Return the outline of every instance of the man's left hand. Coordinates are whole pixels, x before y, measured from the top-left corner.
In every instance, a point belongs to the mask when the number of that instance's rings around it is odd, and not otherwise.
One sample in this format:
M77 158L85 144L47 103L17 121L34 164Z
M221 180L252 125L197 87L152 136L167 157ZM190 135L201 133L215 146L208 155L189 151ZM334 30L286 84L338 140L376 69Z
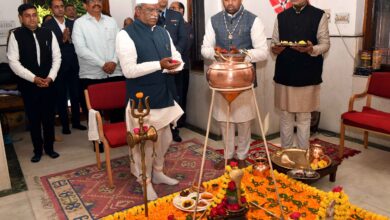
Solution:
M307 44L307 46L295 46L290 48L293 49L297 51L302 53L306 53L311 54L313 50L313 45L311 41L308 41Z
M46 77L48 78L43 79L44 83L45 86L43 87L49 87L50 83L53 81L50 77Z

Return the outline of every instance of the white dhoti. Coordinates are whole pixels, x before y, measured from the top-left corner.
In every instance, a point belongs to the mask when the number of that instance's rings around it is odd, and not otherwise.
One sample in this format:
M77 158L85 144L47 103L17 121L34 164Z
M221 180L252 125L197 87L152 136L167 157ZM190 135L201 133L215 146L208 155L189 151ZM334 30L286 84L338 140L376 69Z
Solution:
M237 155L238 159L244 160L247 156L249 149L251 134L251 122L256 116L256 108L255 103L253 99L253 95L252 90L248 90L242 92L230 105L229 129L229 133L230 134L226 135L226 125L228 110L228 103L219 92L216 93L215 98L215 102L213 110L213 117L219 122L221 130L224 143L228 153L225 153L225 159L232 159L234 156L235 150L235 126L238 130Z
M150 126L154 126L156 128L158 136L157 142L153 143L152 141L146 141L145 148L146 172L147 181L150 182L152 177L152 170L162 172L164 164L164 157L172 141L172 136L169 125L171 123L175 125L177 121L181 116L184 112L175 101L174 106L160 109L151 109L149 115L144 118L144 125ZM140 183L142 179L142 173L141 152L139 147L136 146L128 152L133 156L134 162L131 162L131 172L136 178ZM131 114L130 105L128 105L126 109L126 118L127 130L132 132L134 128L139 128L138 120L132 117ZM156 156L152 158L153 150L153 146L154 144Z

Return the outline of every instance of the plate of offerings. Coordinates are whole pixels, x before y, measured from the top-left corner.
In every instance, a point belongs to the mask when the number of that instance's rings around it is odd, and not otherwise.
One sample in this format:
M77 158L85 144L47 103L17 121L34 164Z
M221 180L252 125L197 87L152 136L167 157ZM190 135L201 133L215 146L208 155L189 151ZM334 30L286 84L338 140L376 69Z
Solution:
M287 149L283 149L275 152L271 154L271 161L277 165L284 168L289 169L297 169L318 170L325 169L331 165L332 161L330 157L324 154L320 154L314 150L315 156L316 157L312 156L312 152L313 154L312 148L306 150L295 148L289 148Z
M178 209L187 212L193 212L195 211L196 203L196 199L197 193L195 192L189 193L189 191L187 190L183 190L180 194L173 198L173 205ZM212 199L212 194L207 192L204 192L199 194L199 200L197 206L197 212L206 210L210 204L210 199Z

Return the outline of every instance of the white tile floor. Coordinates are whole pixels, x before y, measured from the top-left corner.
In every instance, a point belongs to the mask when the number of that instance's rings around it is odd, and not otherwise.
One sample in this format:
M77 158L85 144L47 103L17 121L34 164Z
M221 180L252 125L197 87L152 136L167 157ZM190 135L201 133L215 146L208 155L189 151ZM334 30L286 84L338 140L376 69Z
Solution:
M95 163L95 154L92 149L92 145L87 140L87 132L84 131L72 130L72 134L67 136L63 136L63 143L55 143L55 150L61 154L59 158L54 160L44 155L41 161L35 164L31 163L30 159L32 155L32 148L28 132L18 132L13 134L13 139L21 139L14 144L28 187L28 191L0 198L0 213L1 219L24 220L51 220L57 219L55 212L50 201L40 185L39 177ZM346 160L342 164L338 169L336 182L331 184L326 177L313 185L323 191L329 191L335 186L339 185L343 186L348 195L352 203L366 209L386 216L390 216L390 152L380 150L372 148L364 149L361 145L354 143L346 142L346 146L362 150L362 153ZM187 129L181 129L181 135L184 140L194 138L204 141L204 137ZM127 154L129 150L125 147L111 150L111 157L114 158ZM319 134L318 138L334 143L339 143L337 138L329 137ZM209 146L221 147L223 142L217 141L209 140ZM279 139L270 140L271 143L279 144Z

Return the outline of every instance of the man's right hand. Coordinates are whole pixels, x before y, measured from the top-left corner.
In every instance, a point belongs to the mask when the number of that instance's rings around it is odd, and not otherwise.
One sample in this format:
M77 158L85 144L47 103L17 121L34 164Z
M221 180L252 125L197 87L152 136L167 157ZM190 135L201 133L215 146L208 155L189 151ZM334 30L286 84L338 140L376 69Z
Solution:
M173 70L177 68L181 65L181 62L173 60L172 58L168 57L169 58L164 58L160 60L160 63L161 69L167 69L168 71Z
M69 28L65 28L64 32L63 33L63 43L69 42L70 44L71 42L71 37Z
M283 51L285 48L286 47L280 46L275 45L271 47L271 51L276 55L278 55L283 52Z
M38 87L45 88L43 87L48 87L48 85L44 78L38 77L36 76L34 79L34 85L35 83Z

